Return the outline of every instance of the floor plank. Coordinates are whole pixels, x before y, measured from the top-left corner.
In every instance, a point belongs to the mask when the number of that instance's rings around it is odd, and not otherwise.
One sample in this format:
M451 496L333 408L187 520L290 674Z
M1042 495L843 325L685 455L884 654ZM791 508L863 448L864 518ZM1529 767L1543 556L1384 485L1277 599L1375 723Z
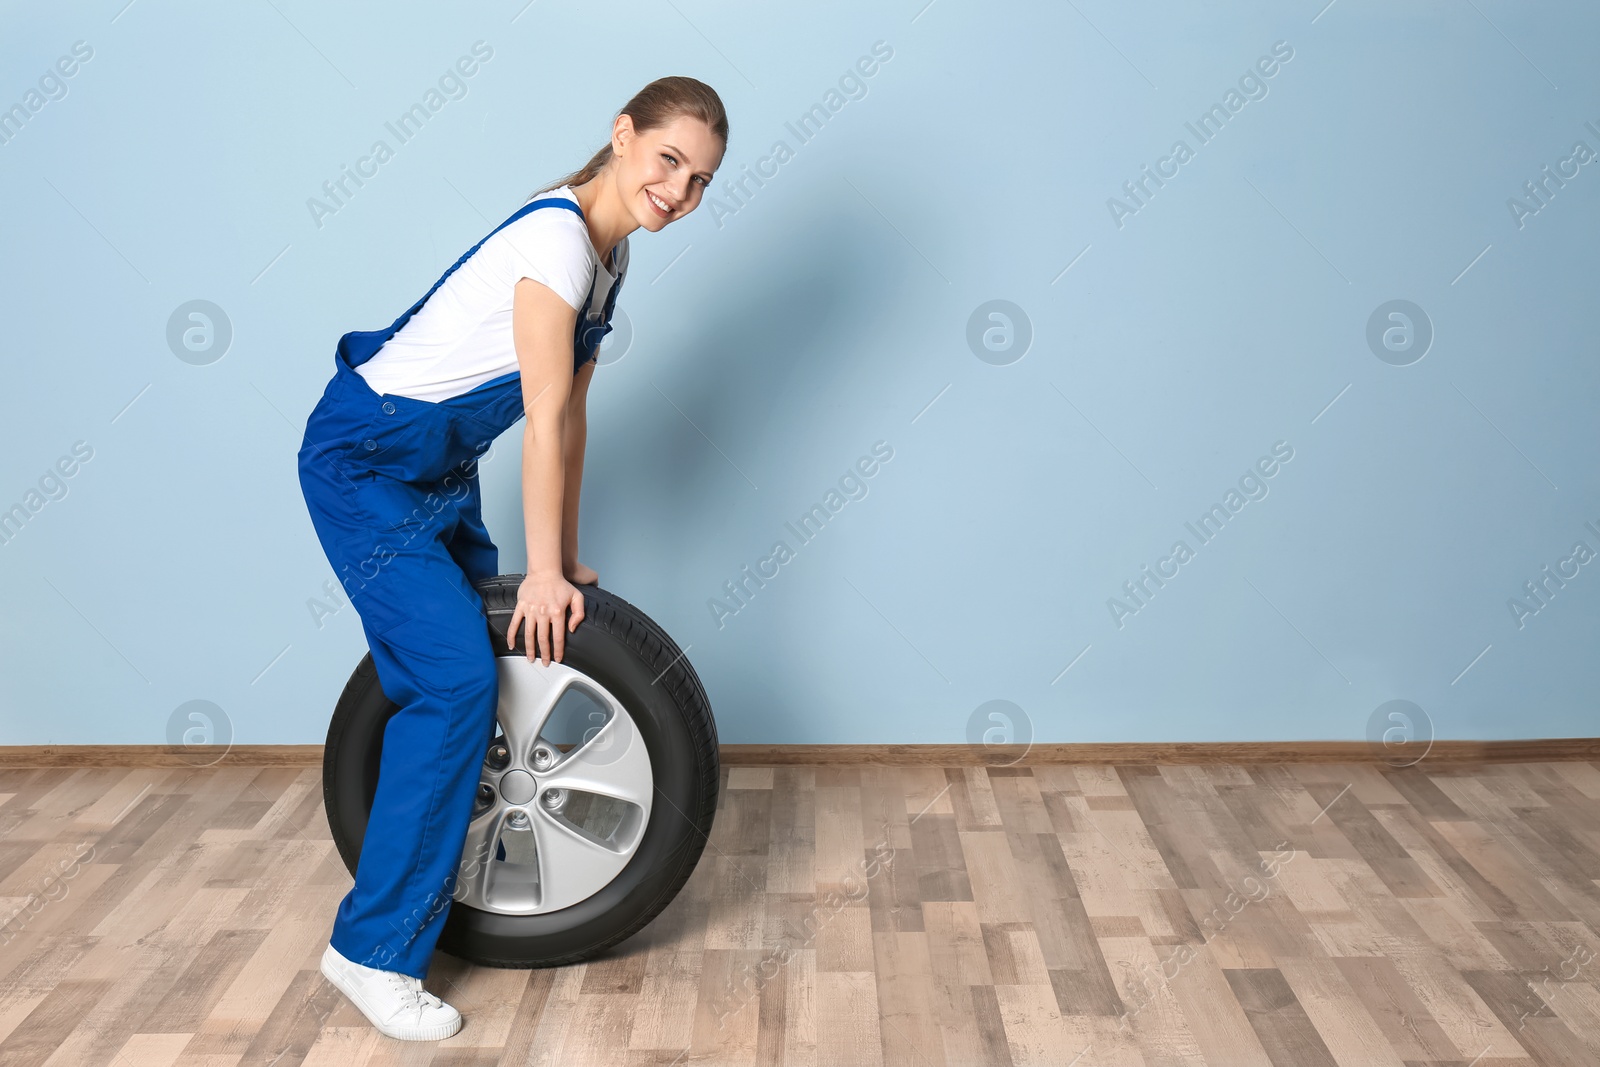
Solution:
M427 986L464 1010L468 1025L446 1042L413 1045L384 1038L318 973L317 962L350 877L329 838L317 767L0 768L0 1067L333 1067L522 1064L1006 1067L1148 1067L1198 1064L1315 1067L1528 1067L1600 1061L1600 766L1581 762L1460 765L887 766L864 763L727 767L711 840L687 885L655 922L609 954L571 967L531 971L482 968L438 954Z

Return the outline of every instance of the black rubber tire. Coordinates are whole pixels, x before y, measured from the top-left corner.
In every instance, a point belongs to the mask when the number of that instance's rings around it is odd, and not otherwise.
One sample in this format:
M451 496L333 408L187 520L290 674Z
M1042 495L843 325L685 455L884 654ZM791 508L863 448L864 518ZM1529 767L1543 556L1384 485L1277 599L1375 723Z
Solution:
M437 948L461 959L486 966L528 968L565 965L595 956L639 931L667 906L691 875L708 839L716 809L720 773L715 723L701 682L675 642L640 610L614 594L592 585L577 587L584 595L585 618L566 638L564 663L598 681L628 709L649 752L655 784L650 819L634 856L615 879L591 897L561 911L522 917L486 912L452 900ZM323 766L324 799L332 837L349 872L355 873L377 783L384 727L399 708L382 693L370 653L359 662L336 705L327 736ZM506 649L505 638L522 574L496 576L476 584L487 609L491 641L497 655L526 655L522 633L514 649Z

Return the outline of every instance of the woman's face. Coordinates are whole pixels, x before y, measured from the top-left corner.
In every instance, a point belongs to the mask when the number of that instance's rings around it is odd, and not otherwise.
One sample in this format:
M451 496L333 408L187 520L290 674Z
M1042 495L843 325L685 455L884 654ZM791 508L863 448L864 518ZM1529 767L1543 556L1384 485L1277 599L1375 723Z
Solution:
M721 161L725 146L702 120L682 115L663 127L637 133L633 130L631 117L625 114L617 117L613 135L613 150L618 162L616 177L617 190L637 224L653 233L695 210Z

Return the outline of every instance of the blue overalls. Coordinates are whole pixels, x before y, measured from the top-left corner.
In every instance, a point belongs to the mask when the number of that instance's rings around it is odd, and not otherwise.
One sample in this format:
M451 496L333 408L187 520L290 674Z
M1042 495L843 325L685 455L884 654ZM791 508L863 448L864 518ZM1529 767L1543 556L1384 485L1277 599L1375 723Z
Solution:
M335 949L355 963L423 978L452 899L482 760L495 731L498 692L497 671L483 604L473 582L498 574L498 551L482 522L477 460L498 436L524 415L520 371L509 372L441 403L375 392L353 368L370 359L480 246L481 240L451 266L422 299L384 330L346 333L337 344L334 375L310 416L298 456L299 478L317 536L361 621L382 690L399 707L385 728L378 784L352 888L339 905L330 940ZM574 370L595 356L609 325L623 274L619 269L598 326L579 314L574 337ZM483 239L533 210L552 207L583 211L571 200L553 196L526 204Z

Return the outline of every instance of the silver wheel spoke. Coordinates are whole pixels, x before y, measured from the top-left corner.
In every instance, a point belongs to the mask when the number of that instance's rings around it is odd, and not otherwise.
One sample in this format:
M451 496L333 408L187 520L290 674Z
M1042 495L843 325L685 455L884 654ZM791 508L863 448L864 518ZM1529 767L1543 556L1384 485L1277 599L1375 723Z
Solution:
M566 907L592 896L616 877L631 855L631 848L625 853L619 853L592 840L542 810L535 810L530 819L537 850L541 887L539 911L548 911Z
M548 668L539 663L532 663L522 656L496 657L499 669L499 695L498 718L512 754L512 767L525 766L533 745L561 697L580 675L570 668L553 662Z
M592 738L567 753L548 775L541 777L543 789L558 788L615 798L643 809L643 816L648 817L653 789L652 771L646 745L627 713L617 709Z
M497 803L470 823L458 871L456 899L469 906L485 910L496 910L488 904L497 846L508 811Z

